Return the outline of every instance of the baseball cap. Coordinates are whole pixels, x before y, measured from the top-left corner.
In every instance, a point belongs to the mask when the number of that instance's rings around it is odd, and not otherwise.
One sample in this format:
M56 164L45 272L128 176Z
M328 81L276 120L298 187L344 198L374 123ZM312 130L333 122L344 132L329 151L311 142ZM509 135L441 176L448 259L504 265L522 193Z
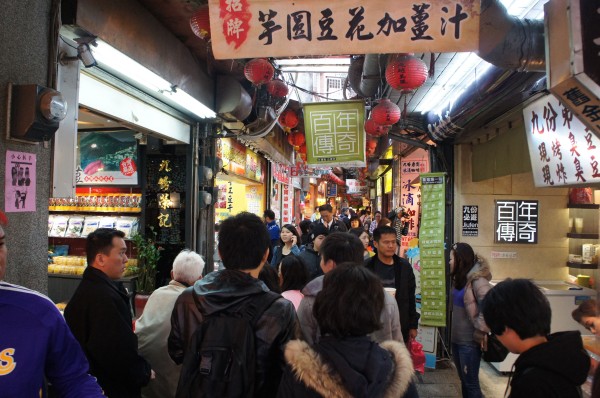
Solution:
M310 242L314 241L314 240L317 236L322 235L327 236L329 232L327 228L321 223L319 223L321 222L313 224L313 225L310 232Z

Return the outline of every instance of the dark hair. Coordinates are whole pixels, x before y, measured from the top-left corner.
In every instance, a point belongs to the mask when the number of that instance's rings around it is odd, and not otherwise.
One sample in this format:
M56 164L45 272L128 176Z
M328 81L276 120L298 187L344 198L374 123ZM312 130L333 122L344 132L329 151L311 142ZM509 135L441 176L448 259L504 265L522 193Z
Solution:
M382 235L391 234L395 236L396 236L396 231L393 227L389 226L381 226L373 230L373 240L377 242L379 242L382 236Z
M384 217L382 217L378 224L379 227L379 225L384 226L390 226L392 225L392 221L388 218Z
M309 228L312 223L310 220L304 219L299 224L299 226L302 232L302 234L308 234L309 232Z
M582 302L577 308L572 311L572 318L578 323L582 324L582 317L599 317L596 300L592 299L589 299Z
M310 276L306 264L299 257L292 255L288 255L281 261L280 268L282 278L281 291L296 290L300 290L308 283Z
M358 221L360 229L361 227L362 229L362 222L360 221L360 217L357 215L352 215L349 220L350 224L354 221Z
M375 211L374 215L380 214L381 215L382 214L381 211L377 210L379 211Z
M254 269L260 265L265 253L270 247L270 236L262 220L254 214L247 212L242 212L226 219L221 224L219 235L219 243L218 248L224 267L228 269Z
M269 209L268 209L264 211L263 216L263 217L268 218L272 220L275 220L275 214L273 210Z
M284 228L290 231L297 239L297 244L299 247L301 243L300 238L300 236L296 228L293 224L286 224L281 227L280 235L281 235L281 231L283 231L283 227ZM283 246L284 244L280 236L279 241L280 245Z
M349 336L363 336L381 328L380 315L384 305L384 291L380 279L373 273L359 263L346 262L338 265L324 277L322 290L317 294L313 308L313 314L323 335L330 334L337 338L341 338Z
M359 216L366 215L366 211L367 210L363 209L361 210L360 210L359 214L361 215Z
M338 264L345 262L351 262L362 263L364 260L364 246L358 237L346 232L335 232L328 235L321 244L319 252L324 262L331 260Z
M260 280L272 291L277 293L281 293L281 289L279 285L279 279L278 274L274 267L270 266L269 264L265 264L259 273L258 278Z
M513 279L509 278L499 283L487 293L482 304L484 318L492 333L500 335L504 332L506 327L512 328L522 340L537 336L546 336L550 333L551 317L551 309L547 299L538 286L528 279Z
M369 232L365 230L365 229L361 227L356 227L358 228L352 228L348 231L349 233L355 235L358 239L364 233L368 234L369 236Z
M330 212L334 211L333 210L332 206L329 204L324 204L319 207L319 212L325 211Z
M454 269L450 274L453 284L456 289L461 290L467 284L467 275L478 260L470 244L458 242L453 245L451 249L454 253Z
M121 231L110 228L98 228L87 236L86 245L87 262L89 267L93 264L98 253L108 254L113 246L113 237L125 238L125 234Z

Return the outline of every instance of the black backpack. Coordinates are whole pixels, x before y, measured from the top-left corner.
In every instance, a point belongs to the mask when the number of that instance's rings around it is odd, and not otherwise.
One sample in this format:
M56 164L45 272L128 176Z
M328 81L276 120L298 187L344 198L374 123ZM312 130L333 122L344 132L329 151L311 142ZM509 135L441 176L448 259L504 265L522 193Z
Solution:
M246 299L244 304L234 312L223 311L207 317L198 326L186 350L176 394L176 398L209 397L254 397L255 389L256 354L255 337L255 327L258 320L266 309L281 296L276 293L269 291Z

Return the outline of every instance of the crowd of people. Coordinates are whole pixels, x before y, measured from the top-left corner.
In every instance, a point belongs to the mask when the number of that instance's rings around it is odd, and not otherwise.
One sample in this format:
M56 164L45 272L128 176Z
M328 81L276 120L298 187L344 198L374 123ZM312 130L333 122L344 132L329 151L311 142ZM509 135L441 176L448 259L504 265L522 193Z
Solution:
M199 254L185 249L175 258L170 283L153 292L140 319L133 320L128 294L117 281L122 277L128 258L123 232L102 228L90 234L85 242L88 264L79 286L61 315L49 298L28 289L2 282L7 263L6 216L0 211L0 314L3 319L0 337L0 396L83 397L325 397L418 397L413 364L407 345L416 338L419 319L415 296L416 282L411 263L398 255L398 231L378 213L350 214L345 208L337 218L328 203L318 208L319 217L298 227L291 224L279 226L271 209L264 212L263 218L244 212L226 219L219 225L218 252L222 267L204 275L205 262ZM580 397L580 385L598 368L584 351L579 331L550 333L551 310L546 298L535 284L525 279L507 279L492 287L490 267L467 243L456 243L449 250L452 355L461 384L463 397L483 397L478 377L481 357L491 333L512 353L520 354L507 388L508 397ZM573 319L600 335L600 322L595 301L586 302L573 312Z

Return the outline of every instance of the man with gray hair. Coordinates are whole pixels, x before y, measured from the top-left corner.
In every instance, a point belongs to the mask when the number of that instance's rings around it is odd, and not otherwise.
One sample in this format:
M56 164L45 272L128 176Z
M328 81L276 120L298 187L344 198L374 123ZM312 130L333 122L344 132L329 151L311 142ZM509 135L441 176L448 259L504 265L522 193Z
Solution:
M181 369L181 365L176 365L169 356L167 348L167 341L171 328L170 319L175 302L184 289L192 285L201 278L205 263L201 256L194 251L184 250L175 258L171 275L172 280L169 284L154 291L148 300L142 316L136 322L135 332L138 337L138 352L152 365L157 377L142 390L142 396L146 398L158 397L175 397L178 382Z

